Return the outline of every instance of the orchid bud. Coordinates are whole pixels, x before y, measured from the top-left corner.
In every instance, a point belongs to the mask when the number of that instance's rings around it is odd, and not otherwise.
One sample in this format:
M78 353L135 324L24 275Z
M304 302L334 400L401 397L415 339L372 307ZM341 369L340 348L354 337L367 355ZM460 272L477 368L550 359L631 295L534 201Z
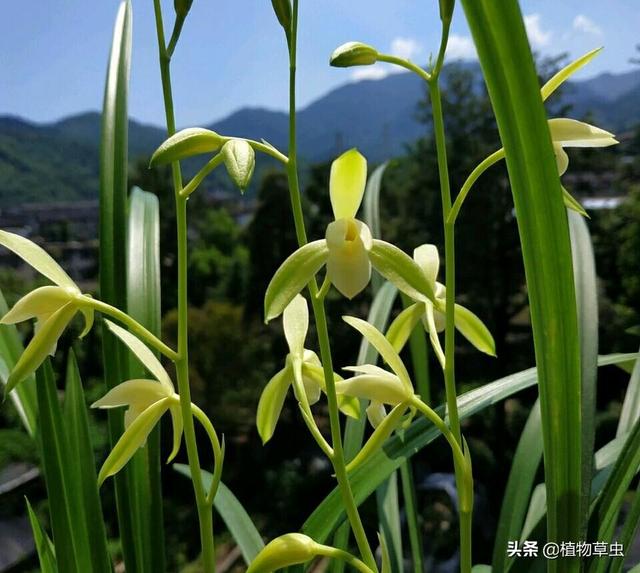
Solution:
M290 0L272 0L272 6L278 20L287 35L290 33L292 16L292 11L291 4Z
M255 167L255 152L249 143L242 139L230 139L222 148L221 152L223 156L225 165L230 177L243 193L249 184Z
M255 558L247 570L247 573L269 573L276 570L293 565L302 564L312 559L318 555L318 549L321 547L312 539L305 535L297 533L289 533L275 539L266 545Z
M193 0L174 0L174 7L176 14L179 19L184 19L187 15L192 6Z
M333 53L330 58L330 65L336 67L346 67L366 65L371 65L377 62L378 54L376 49L366 44L358 42L348 42L338 47Z

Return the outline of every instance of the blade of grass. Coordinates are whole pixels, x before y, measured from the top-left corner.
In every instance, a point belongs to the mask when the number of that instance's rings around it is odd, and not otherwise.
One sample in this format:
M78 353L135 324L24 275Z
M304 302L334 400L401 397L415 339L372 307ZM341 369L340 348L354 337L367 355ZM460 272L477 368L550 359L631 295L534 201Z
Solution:
M107 546L107 541L103 515L97 484L94 453L90 438L86 403L76 360L74 354L70 352L67 364L65 402L64 406L65 432L69 448L65 455L69 470L76 472L74 495L79 496L82 506L82 514L74 517L84 520L88 537L88 550L91 556L93 573L108 573L113 570Z
M130 194L127 241L127 313L154 334L159 337L161 320L159 212L159 204L156 196L135 187ZM146 445L134 457L133 473L138 493L137 529L141 532L144 545L140 550L145 562L145 570L161 573L165 568L165 553L160 449L161 423L159 422L149 436ZM145 377L145 369L129 352L129 373L132 378Z
M403 569L402 539L400 521L400 509L398 491L398 485L397 472L393 472L376 490L376 496L379 524L379 529L384 537L389 554L391 566L391 570L395 573L401 573Z
M35 544L40 566L41 573L56 573L58 571L52 542L42 527L30 504L29 500L25 497L29 519L33 534Z
M579 337L568 223L545 112L540 94L537 76L521 12L517 0L463 0L463 5L477 50L505 152L521 242L528 290L540 395L548 502L547 531L549 541L579 541L582 527L582 458L581 375ZM548 561L549 571L579 571L579 560Z
M99 256L100 278L100 296L103 301L121 309L126 309L126 229L128 150L128 86L130 69L132 26L132 10L130 0L121 2L117 13L108 65L104 96L100 152L100 247ZM144 572L144 563L137 551L144 546L141 533L136 526L134 517L137 513L135 503L139 490L133 476L132 466L127 466L114 478L119 531L126 570ZM126 354L123 348L103 324L102 335L104 380L108 390L127 378ZM112 409L107 412L110 441L112 448L123 433L123 414L121 409Z
M31 436L35 437L37 422L37 400L34 377L30 376L16 387L9 395L17 411L26 430ZM15 325L8 325L0 324L0 377L2 384L6 384L8 376L24 349ZM0 316L4 316L8 311L8 307L2 292L0 290Z
M79 486L75 456L65 432L62 413L50 363L46 361L36 374L38 396L40 452L50 508L51 522L57 560L60 570L66 573L83 573L93 571L87 529L84 520L83 504Z
M389 162L385 162L377 167L368 179L363 202L363 220L370 229L373 237L377 238L381 238L381 232L379 202L380 192L382 184L382 179ZM384 283L384 280L375 270L372 275L372 286L375 294L379 290Z
M516 560L507 557L507 551L508 541L520 539L522 530L535 481L536 474L542 458L541 423L539 401L535 401L519 440L514 456L502 503L494 545L492 564L493 570L507 572Z
M634 498L627 514L623 528L617 540L623 546L623 551L627 551L631 546L636 536L640 522L640 485L634 493ZM611 560L611 564L610 573L621 573L625 561L625 557L617 558Z
M395 435L386 441L383 448L366 461L349 475L356 501L360 505L378 486L385 479L402 464L403 460L412 456L441 435L436 428L423 417L412 423L405 431L403 436ZM537 375L535 367L502 378L459 396L458 401L461 419L467 418L491 406L520 391L533 386L537 383ZM319 543L325 542L343 517L344 510L339 490L334 489L318 506L302 527L302 532L310 536ZM598 357L598 365L602 366L638 358L636 354L617 354ZM444 414L444 404L435 409L442 417Z
M598 310L595 262L591 238L585 218L574 211L567 210L570 233L575 288L578 314L578 327L580 338L580 357L582 389L581 397L582 429L582 445L581 534L580 539L585 539L587 533L593 464L595 432L598 338Z
M220 482L214 501L214 505L240 549L246 564L249 565L260 551L265 547L261 536L250 517L242 505L228 487ZM174 470L190 479L191 475L189 466L185 464L174 464ZM203 470L202 477L206 490L211 484L212 474Z
M617 429L616 436L621 436L630 431L633 425L640 416L640 361L637 361L632 370L631 375L623 403L622 409L619 420Z
M400 471L404 503L413 565L413 570L417 573L423 573L424 567L422 536L419 524L414 481L411 460L409 457L400 467Z

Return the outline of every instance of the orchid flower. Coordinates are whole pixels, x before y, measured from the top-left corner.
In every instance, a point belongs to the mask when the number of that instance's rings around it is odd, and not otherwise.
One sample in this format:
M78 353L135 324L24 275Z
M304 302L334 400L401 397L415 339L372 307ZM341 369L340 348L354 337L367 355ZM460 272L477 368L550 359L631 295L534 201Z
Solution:
M136 379L128 380L109 390L105 396L93 403L91 407L105 409L120 407L127 407L124 417L124 432L105 461L100 471L98 479L100 485L109 477L117 473L146 442L148 436L164 413L170 411L173 427L173 448L167 463L175 457L180 448L183 424L179 397L168 374L154 354L146 345L128 331L107 320L108 327L131 351L148 371L152 375L152 379Z
M304 348L304 343L307 335L309 318L307 302L301 295L296 295L292 302L286 308L283 315L283 323L285 336L289 349L284 368L274 375L264 388L258 404L256 424L263 443L268 442L272 437L284 403L289 387L293 386L295 396L303 408L303 413L320 399L321 392L326 391L324 374L321 362L315 352ZM357 400L341 397L338 402L339 407L345 414L355 418L359 417L359 404ZM335 373L334 378L341 379Z
M55 286L44 286L36 289L19 300L7 314L0 320L1 324L13 324L34 318L36 319L34 335L8 378L5 393L9 392L19 383L30 375L40 366L47 356L55 353L58 339L78 311L82 313L85 323L80 338L84 337L92 327L94 319L94 311L84 303L88 295L82 294L78 286L44 249L22 236L4 231L0 231L0 244L13 252L44 276L53 282Z
M424 244L414 250L414 259L432 286L435 296L435 303L425 298L418 300L400 313L390 326L387 333L387 337L397 351L401 350L419 320L422 320L425 331L429 333L430 341L443 369L446 360L437 334L445 329L446 318L445 314L446 300L446 291L444 285L436 281L440 264L438 251L435 245L429 244ZM492 335L480 319L472 312L459 304L455 304L454 319L455 327L468 341L480 351L495 357L495 345Z
M370 281L372 267L404 293L415 299L425 298L436 300L431 286L413 260L394 245L378 239L373 239L367 224L355 218L365 191L367 168L366 159L356 150L351 148L332 163L330 179L330 197L335 219L327 227L324 239L305 244L288 257L276 272L269 285L265 297L265 315L267 322L280 315L295 296L314 279L315 274L326 264L325 283L316 297L322 297L331 283L345 296L351 299L363 290Z

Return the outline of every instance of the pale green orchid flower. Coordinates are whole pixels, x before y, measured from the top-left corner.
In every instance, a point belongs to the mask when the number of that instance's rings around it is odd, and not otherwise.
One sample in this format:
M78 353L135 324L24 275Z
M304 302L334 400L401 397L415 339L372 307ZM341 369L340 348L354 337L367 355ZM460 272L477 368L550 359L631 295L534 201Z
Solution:
M435 245L429 244L424 244L414 250L414 259L432 286L435 296L435 303L423 297L402 311L389 327L387 337L398 352L402 349L418 321L422 321L425 331L429 333L429 337L435 353L443 369L445 364L445 356L438 336L445 328L446 318L445 314L446 300L446 291L444 286L436 280L440 263L438 251ZM480 319L473 313L461 305L455 303L454 320L456 329L475 347L482 352L495 357L495 343L490 332Z
M107 320L108 329L126 345L153 377L153 379L138 379L128 380L109 390L105 396L93 403L91 407L105 409L120 407L127 407L124 417L124 432L105 461L99 473L98 481L100 485L109 477L117 473L146 442L148 436L164 413L170 411L173 427L173 449L167 461L168 464L177 454L180 448L183 424L179 397L168 374L154 354L146 345L128 331Z
M309 317L306 299L300 295L296 296L283 312L284 331L289 349L284 368L274 375L264 388L259 401L256 420L258 431L263 443L268 442L274 433L289 387L293 386L294 393L305 414L309 407L319 401L322 392L326 391L324 374L321 362L315 352L304 348L304 344L308 329ZM341 398L338 404L343 413L355 418L359 417L359 404L357 400ZM340 379L338 375L334 373L335 378Z
M55 353L58 339L78 311L83 313L85 324L80 337L84 337L92 327L94 319L94 310L82 303L86 298L75 283L44 249L22 236L4 231L0 231L0 244L13 252L44 276L53 282L56 286L45 286L36 289L19 300L7 314L0 320L1 324L13 324L34 318L36 319L35 334L16 364L7 381L5 392L9 392L19 383L30 375L40 366L47 356Z

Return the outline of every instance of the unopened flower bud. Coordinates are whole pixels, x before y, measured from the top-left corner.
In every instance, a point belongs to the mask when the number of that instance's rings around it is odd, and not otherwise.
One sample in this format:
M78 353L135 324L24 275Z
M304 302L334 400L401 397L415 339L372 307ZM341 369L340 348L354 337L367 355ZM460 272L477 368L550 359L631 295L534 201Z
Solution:
M439 0L440 16L441 20L445 23L450 23L452 19L453 12L455 3L455 0Z
M187 15L192 6L193 0L174 0L174 7L177 17L182 19L186 18Z
M230 139L222 148L221 152L223 155L225 165L230 177L243 193L249 184L255 167L255 152L249 143L242 139Z
M273 9L280 24L284 29L287 34L289 34L291 27L292 11L291 4L290 0L272 0Z
M349 42L342 45L335 50L331 56L330 61L330 65L337 67L347 67L365 65L371 65L377 62L378 54L376 49L366 44L358 42Z
M288 566L306 563L318 555L318 551L319 545L309 537L305 535L296 533L289 533L281 536L268 543L259 553L248 568L247 573L268 573Z

